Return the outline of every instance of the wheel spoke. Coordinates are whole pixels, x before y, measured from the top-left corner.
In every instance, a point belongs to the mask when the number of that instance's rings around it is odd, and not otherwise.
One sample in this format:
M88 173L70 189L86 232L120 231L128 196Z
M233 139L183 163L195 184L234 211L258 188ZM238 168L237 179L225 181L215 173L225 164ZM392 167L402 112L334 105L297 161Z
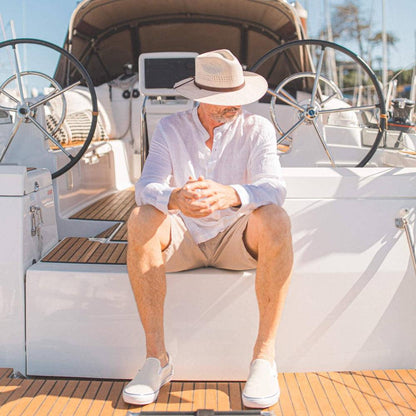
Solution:
M338 95L338 92L335 92L332 94L319 104L322 106L324 106L324 104L328 102L333 98Z
M279 138L277 140L277 144L279 144L285 139L292 133L304 122L305 118L306 117L302 117L299 121L292 126L288 131Z
M16 108L12 108L3 106L0 105L0 110L11 111L11 112L15 112L17 111Z
M0 94L4 94L5 95L10 99L16 103L19 104L21 103L13 96L3 89L0 89Z
M275 97L298 110L303 113L305 109L295 102L290 99L285 97L283 94L279 93L275 93L274 91L270 90L268 90L269 93Z
M324 139L321 134L315 120L313 120L312 123L324 149L333 167L336 167L334 160L326 144Z
M29 115L28 117L39 130L45 135L57 146L62 150L62 152L72 160L73 158L73 156L68 152L65 149L59 142L58 140L57 140L39 124L36 120L36 119Z
M348 111L353 111L370 110L375 109L378 107L375 105L368 105L366 106L358 106L341 108L333 109L319 110L319 113L322 114L326 114L343 112Z
M28 107L32 110L45 103L48 101L53 99L61 95L71 89L81 84L81 81L78 81L61 90L57 91L55 90L42 99L31 105Z
M316 97L317 91L319 87L319 81L321 74L323 62L324 55L325 51L325 47L322 47L322 50L319 59L318 65L316 70L316 74L312 90L311 97L311 106L312 108L315 104Z
M24 97L23 86L20 71L18 59L17 54L16 45L13 45L12 48L13 48L14 56L15 69L16 73L17 82L19 90L21 102L22 104L24 101Z
M23 120L22 118L19 118L16 122L11 133L9 140L6 146L3 150L0 156L0 161L1 163L12 141L17 133L18 130Z
M298 104L296 99L288 92L283 88L281 88L280 92L287 98L293 102L294 104Z

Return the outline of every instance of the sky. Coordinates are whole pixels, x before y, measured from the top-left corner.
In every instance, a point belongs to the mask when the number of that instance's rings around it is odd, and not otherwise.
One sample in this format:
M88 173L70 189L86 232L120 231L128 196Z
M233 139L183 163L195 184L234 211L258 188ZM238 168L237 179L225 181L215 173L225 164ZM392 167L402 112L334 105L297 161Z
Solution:
M17 37L28 37L42 39L62 46L66 35L71 15L79 1L73 0L0 0L0 12L5 28L7 40L12 37L10 21L13 19ZM390 68L396 69L403 68L411 68L416 60L416 0L386 0L386 25L387 31L395 35L399 40L395 47L391 48L389 55ZM301 0L300 2L308 11L308 25L309 37L317 37L321 28L325 25L324 1L329 4L329 8L333 9L334 5L343 3L343 0ZM361 8L372 20L372 26L375 33L381 31L381 8L382 0L358 0ZM355 43L341 43L355 52L358 52ZM0 41L5 39L0 27Z

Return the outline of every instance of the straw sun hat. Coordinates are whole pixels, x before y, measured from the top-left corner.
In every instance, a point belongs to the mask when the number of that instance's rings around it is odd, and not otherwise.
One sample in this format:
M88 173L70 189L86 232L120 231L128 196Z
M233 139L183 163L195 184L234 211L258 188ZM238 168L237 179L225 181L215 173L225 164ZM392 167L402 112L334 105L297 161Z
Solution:
M267 81L260 75L251 72L243 71L241 65L237 59L229 50L224 49L209 52L199 55L195 58L195 77L185 79L176 83L174 87L179 94L187 98L203 103L226 106L232 106L248 104L256 101L262 97L266 92L268 87Z

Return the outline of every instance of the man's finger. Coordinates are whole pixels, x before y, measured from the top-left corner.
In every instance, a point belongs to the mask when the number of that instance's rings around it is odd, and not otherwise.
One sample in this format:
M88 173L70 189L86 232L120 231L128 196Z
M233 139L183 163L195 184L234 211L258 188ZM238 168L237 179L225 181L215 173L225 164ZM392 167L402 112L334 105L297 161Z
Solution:
M186 188L187 190L206 189L210 186L208 182L204 180L202 181L197 181L188 183L183 187Z

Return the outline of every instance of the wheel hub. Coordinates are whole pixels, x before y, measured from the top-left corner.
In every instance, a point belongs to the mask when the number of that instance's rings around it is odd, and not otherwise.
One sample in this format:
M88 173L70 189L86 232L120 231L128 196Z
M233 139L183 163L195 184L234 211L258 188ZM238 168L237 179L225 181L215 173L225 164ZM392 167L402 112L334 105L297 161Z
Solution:
M18 118L25 119L27 119L30 114L31 114L31 109L30 111L29 105L25 104L21 104L17 106L17 111L16 113Z
M307 107L304 113L306 120L312 121L318 117L320 108L318 107L320 106L316 105L313 107Z

